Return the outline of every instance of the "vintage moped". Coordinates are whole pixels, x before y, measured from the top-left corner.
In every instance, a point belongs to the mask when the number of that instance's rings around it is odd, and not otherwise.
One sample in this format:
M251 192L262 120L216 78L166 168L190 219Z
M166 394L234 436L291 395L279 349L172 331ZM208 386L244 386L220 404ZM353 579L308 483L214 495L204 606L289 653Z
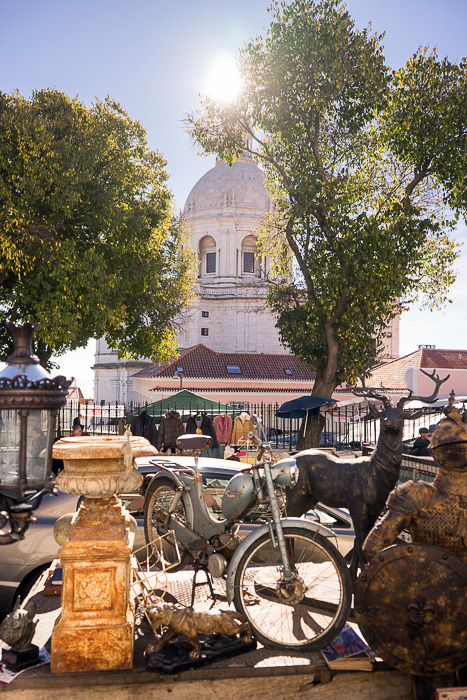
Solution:
M294 468L289 459L274 463L270 445L262 443L253 432L249 438L260 448L256 464L248 465L231 478L222 496L222 520L216 520L209 512L205 498L206 489L199 469L198 458L202 450L209 446L210 438L202 435L183 435L178 440L179 447L194 454L195 470L172 463L166 465L158 457L150 461L159 468L145 490L144 519L147 544L164 566L180 569L190 564L212 576L225 579L227 599L250 623L254 636L265 646L285 649L306 650L319 649L334 639L346 622L351 602L351 581L346 563L332 541L335 533L317 522L296 518L282 518L276 489L293 485ZM269 515L261 520L243 540L237 535L239 524L258 504L269 505Z

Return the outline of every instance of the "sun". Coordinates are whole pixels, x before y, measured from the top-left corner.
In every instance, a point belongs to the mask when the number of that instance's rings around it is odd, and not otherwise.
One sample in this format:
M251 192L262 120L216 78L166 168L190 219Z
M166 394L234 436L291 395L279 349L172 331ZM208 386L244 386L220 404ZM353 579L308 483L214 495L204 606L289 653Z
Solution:
M206 92L209 97L218 101L225 102L231 102L238 96L243 84L239 71L232 56L223 54L217 56L213 61L209 70L206 83Z

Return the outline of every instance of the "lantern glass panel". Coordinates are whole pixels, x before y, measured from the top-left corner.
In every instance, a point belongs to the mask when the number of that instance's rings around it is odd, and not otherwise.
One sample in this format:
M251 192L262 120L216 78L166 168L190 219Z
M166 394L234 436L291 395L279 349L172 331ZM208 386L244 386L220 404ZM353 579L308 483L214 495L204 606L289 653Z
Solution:
M44 410L29 411L27 427L27 473L28 485L33 484L41 484L47 480L47 472L50 472L51 462L51 450L47 448L52 442L52 430L54 426L50 411Z
M16 490L16 483L20 473L20 459L26 459L26 490L32 488L40 488L46 480L51 467L51 451L48 446L52 443L53 435L54 421L50 411L44 410L23 410L2 409L0 415L0 492L10 492ZM22 431L26 438L23 445L21 439Z
M12 491L17 481L19 472L20 440L20 422L18 410L0 410L0 488L2 491L7 490Z

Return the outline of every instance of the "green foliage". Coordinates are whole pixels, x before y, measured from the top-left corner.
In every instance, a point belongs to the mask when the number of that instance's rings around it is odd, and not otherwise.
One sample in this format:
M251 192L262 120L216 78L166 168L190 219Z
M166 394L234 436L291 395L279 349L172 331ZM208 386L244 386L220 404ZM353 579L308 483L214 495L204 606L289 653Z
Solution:
M40 90L28 100L16 93L10 95L0 94L0 315L1 319L32 320L41 324L36 336L44 359L84 345L90 337L105 337L111 346L118 347L121 354L168 358L174 349L173 318L188 301L191 276L191 260L182 249L184 234L181 224L173 215L164 160L161 155L148 149L144 130L140 124L130 119L118 104L108 99L89 108L55 90ZM5 334L0 337L0 353L5 357L8 341Z
M418 51L400 71L395 72L389 107L387 141L391 148L404 162L427 163L434 178L442 185L446 203L456 210L465 210L467 203L467 178L466 163L467 141L467 58L462 59L459 65L451 63L447 58L438 59L436 50L429 54L426 48Z
M457 212L465 206L466 142L466 99L465 62L458 66L438 61L435 55L417 54L403 70L393 74L384 63L380 36L358 29L339 0L294 0L271 7L273 20L264 38L258 37L241 50L239 62L245 87L241 96L231 105L221 105L204 98L198 112L187 116L188 130L205 151L216 152L229 163L247 148L262 165L277 207L267 219L260 237L260 253L269 255L274 265L269 303L277 315L282 341L317 372L314 394L330 395L341 382L352 382L380 353L388 322L410 301L419 298L430 307L444 302L453 277L452 265L458 253L450 235L452 225L442 204L447 202ZM291 275L286 249L294 254L294 271ZM243 134L250 136L253 147L245 146Z

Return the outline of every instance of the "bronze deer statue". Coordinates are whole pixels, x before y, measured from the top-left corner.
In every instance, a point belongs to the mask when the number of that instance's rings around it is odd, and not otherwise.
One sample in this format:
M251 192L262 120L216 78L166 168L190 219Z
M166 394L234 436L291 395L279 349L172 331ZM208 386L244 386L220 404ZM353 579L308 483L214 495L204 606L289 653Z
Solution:
M393 406L387 397L366 390L363 381L363 396L380 400L384 406L380 412L369 403L369 409L372 416L380 419L380 434L375 448L370 456L353 459L342 459L315 449L304 450L295 455L299 472L297 483L287 494L287 517L300 516L312 509L320 500L323 504L333 507L347 508L353 520L355 532L355 542L350 570L355 577L358 567L362 568L366 562L363 552L363 543L383 509L389 494L395 486L399 478L402 455L402 441L404 418L418 418L420 412L410 415L403 407L410 400L417 399L429 404L435 401L440 387L449 377L441 380L435 370L430 374L421 370L435 382L435 389L432 395L427 397L414 396L412 391L398 401L397 406Z

